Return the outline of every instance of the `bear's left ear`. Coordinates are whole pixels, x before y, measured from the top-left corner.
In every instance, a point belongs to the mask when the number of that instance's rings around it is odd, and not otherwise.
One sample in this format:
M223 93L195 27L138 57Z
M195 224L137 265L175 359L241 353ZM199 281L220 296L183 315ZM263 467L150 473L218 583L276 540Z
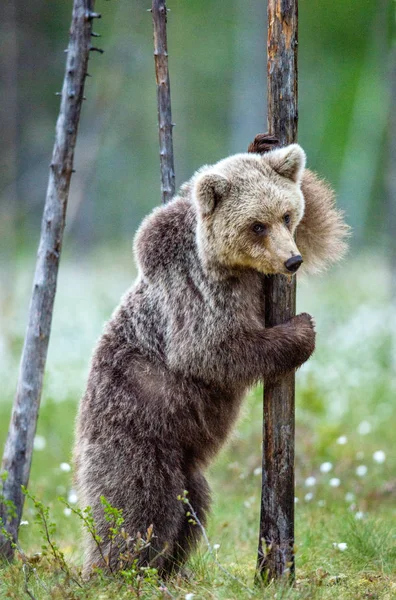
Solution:
M194 195L199 206L203 216L209 216L220 202L229 192L231 185L229 181L224 177L215 173L205 173L195 183Z
M263 155L263 159L280 175L285 177L299 184L301 181L306 162L306 156L304 150L297 144L292 144L282 148L273 150Z

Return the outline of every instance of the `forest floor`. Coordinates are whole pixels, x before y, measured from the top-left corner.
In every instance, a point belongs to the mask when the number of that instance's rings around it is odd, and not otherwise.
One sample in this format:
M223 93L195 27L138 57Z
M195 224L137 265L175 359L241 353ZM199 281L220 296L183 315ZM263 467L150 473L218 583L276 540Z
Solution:
M65 557L64 567L51 550L45 557L42 546L49 544L36 521L33 501L26 499L16 562L0 570L0 599L68 599L105 600L135 598L219 599L250 598L305 599L396 599L396 456L395 449L396 395L396 312L390 302L389 278L378 257L347 263L328 274L299 283L298 308L311 313L317 320L318 339L316 355L297 373L296 482L296 584L292 588L287 583L258 587L253 584L258 537L261 473L262 389L253 390L245 405L235 433L208 472L213 494L213 508L207 531L214 552L209 553L203 543L189 564L190 579L175 579L164 585L151 572L141 577L129 574L121 578L98 575L85 584L78 575L82 560L80 519L57 498L64 496L72 507L77 505L70 467L76 409L86 378L91 351L104 323L133 276L129 260L119 261L116 268L109 253L84 262L65 257L61 269L52 334L29 491L50 510L49 521L56 525L50 537ZM32 262L18 264L19 276L12 278L7 299L3 294L0 327L0 448L5 440L26 319Z

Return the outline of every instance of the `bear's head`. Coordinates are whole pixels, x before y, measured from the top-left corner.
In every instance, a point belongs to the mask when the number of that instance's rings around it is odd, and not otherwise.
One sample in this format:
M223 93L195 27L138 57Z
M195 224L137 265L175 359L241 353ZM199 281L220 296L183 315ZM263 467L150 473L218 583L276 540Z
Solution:
M274 150L263 155L253 154L241 154L232 156L212 166L203 167L195 177L193 189L193 199L198 209L198 245L202 260L206 263L232 269L245 268L252 268L265 274L290 274L296 271L303 261L294 238L295 231L304 214L304 198L300 188L306 160L305 153L299 145L293 144L283 148Z

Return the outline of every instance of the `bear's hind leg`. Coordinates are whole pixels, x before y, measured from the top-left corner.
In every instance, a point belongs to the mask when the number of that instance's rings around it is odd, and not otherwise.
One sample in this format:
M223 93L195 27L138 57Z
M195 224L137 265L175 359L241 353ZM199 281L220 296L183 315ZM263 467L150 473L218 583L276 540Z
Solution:
M126 505L123 514L125 519L124 526L126 532L135 536L138 531L146 538L148 528L152 526L152 536L149 547L142 549L137 557L139 566L149 566L157 569L160 576L165 577L171 572L170 565L184 517L184 506L177 497L182 494L185 487L185 480L182 473L176 469L172 473L163 463L157 471L151 463L151 470L145 471L150 474L142 484L139 490L131 502L131 511L128 510L128 505Z
M112 454L101 446L92 446L82 462L78 475L79 490L83 508L88 505L92 507L98 535L103 539L103 553L99 551L92 537L86 536L86 549L84 565L84 575L89 577L93 565L105 567L102 554L108 559L110 547L109 537L111 525L105 518L99 496L103 495L112 506L122 510L123 528L130 540L129 543L119 540L111 545L110 566L115 571L121 567L123 553L137 559L140 566L151 566L157 568L160 574L168 571L169 558L174 555L174 550L184 518L184 506L177 498L186 487L186 477L180 465L181 460L178 452L171 446L155 442L129 448L125 445L122 453ZM143 549L135 557L134 548L138 532L146 540L148 527L153 526L153 534L148 547Z

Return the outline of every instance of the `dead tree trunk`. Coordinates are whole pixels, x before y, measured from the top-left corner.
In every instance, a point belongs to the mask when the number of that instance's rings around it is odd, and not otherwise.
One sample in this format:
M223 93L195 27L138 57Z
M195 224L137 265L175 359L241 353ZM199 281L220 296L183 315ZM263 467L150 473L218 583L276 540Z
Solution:
M263 438L263 467L260 533L257 570L259 575L267 581L287 574L294 578L294 405L295 385L294 372L275 382L269 379L265 380ZM297 140L297 44L298 0L268 0L268 121L269 133L275 136L282 147ZM265 288L265 316L266 326L270 327L286 321L295 314L295 303L296 293L295 278L291 281L283 275L266 277Z
M27 485L30 472L34 437L36 429L53 309L69 188L73 165L74 152L82 102L84 98L84 86L87 70L89 52L96 49L91 46L92 20L100 15L93 12L95 0L74 0L65 74L63 85L60 110L56 126L56 134L50 170L30 306L28 323L22 355L16 395L1 469L9 474L4 483L0 515L10 537L16 542L23 508L23 496L20 485ZM13 555L13 547L8 537L0 537L0 557L11 559ZM10 502L15 506L15 514L9 511Z
M171 108L170 83L168 65L167 38L167 9L165 0L153 0L152 5L152 13L154 33L154 54L157 91L158 116L159 134L162 202L166 203L174 196L175 190L175 180L172 132L173 128Z

